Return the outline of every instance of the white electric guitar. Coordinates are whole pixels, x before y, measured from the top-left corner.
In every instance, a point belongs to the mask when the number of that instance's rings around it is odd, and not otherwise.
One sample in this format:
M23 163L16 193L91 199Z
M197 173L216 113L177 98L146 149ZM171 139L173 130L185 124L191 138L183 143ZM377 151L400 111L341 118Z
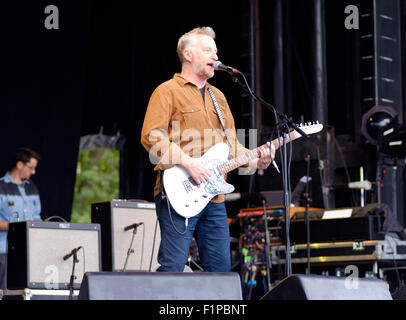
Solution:
M197 185L184 168L178 165L163 171L163 185L167 196L171 205L177 213L186 218L193 217L202 211L212 198L219 194L227 194L234 191L234 186L225 182L223 175L233 170L246 164L251 160L258 158L258 148L250 151L245 154L228 161L229 149L228 144L222 143L218 143L211 147L202 157L197 160L213 173L207 182ZM316 122L317 123L297 126L308 135L319 132L323 129L323 125ZM286 143L302 137L295 129L286 137ZM282 143L282 137L279 145L278 138L271 142L277 150Z

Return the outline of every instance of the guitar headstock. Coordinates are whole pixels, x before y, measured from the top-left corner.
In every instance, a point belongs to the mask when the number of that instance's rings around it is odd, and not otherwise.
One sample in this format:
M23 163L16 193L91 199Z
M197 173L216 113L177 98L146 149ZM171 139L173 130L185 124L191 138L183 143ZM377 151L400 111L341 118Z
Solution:
M323 127L324 126L318 122L320 121L313 121L315 122L310 122L302 124L298 124L297 127L303 131L305 133L309 135L322 131ZM285 142L290 142L299 138L303 136L296 130L292 130L289 134ZM272 142L277 150L282 144L283 146L283 138L278 139L280 140L276 139Z
M319 121L315 121L311 122L303 123L297 125L299 129L300 129L304 132L309 135L320 132L323 128L323 124L319 123ZM294 132L300 136L302 135L295 130L296 131Z

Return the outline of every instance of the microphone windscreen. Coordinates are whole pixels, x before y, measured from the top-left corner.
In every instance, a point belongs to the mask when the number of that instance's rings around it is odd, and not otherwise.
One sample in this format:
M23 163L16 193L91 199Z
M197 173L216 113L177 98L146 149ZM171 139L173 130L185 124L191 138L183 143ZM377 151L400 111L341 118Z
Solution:
M215 70L219 70L219 66L222 64L221 61L217 60L218 61L215 61L213 65Z

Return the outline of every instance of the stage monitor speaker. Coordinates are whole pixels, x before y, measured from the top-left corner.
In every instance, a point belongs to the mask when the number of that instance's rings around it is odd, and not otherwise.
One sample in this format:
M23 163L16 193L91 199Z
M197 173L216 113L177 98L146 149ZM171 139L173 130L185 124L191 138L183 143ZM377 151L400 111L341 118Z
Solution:
M405 286L401 286L403 287L397 288L399 289L392 293L392 296L393 300L406 300L406 288Z
M8 234L8 251L7 284L8 289L21 289L25 288L38 289L68 289L73 267L73 255L64 261L64 257L70 253L76 248L81 247L77 252L78 261L75 265L75 273L74 288L79 289L85 272L96 272L101 270L101 256L100 244L101 240L100 225L94 224L64 223L56 222L23 222L10 223Z
M369 279L361 278L353 279L337 277L331 277L315 275L302 275L296 274L286 278L279 283L261 298L261 300L392 300L388 285L385 281L376 279Z
M122 271L127 260L125 271L150 271L154 271L159 265L157 261L157 257L160 241L160 233L159 224L157 220L154 203L132 200L112 200L112 201L93 203L91 207L91 217L93 223L97 223L101 225L102 235L102 271ZM137 227L136 232L133 239L133 229L125 231L125 227L135 224L143 223ZM150 270L151 256L152 256L151 270ZM127 254L130 249L130 255Z
M199 272L193 273L149 272L102 272L98 273L86 273L81 286L78 299L81 300L242 300L242 294L239 273L233 273Z

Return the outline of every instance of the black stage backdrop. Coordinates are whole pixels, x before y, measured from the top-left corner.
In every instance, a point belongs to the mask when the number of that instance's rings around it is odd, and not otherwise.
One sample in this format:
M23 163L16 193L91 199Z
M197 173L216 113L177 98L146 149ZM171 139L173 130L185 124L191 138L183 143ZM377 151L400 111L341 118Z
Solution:
M19 145L36 149L42 157L34 180L40 189L44 218L55 215L70 219L80 136L98 133L102 126L104 134L122 134L127 141L121 155L120 174L120 197L126 199L141 199L153 201L152 191L155 178L148 156L140 144L140 132L149 97L157 85L172 77L181 68L175 51L179 36L197 26L212 26L216 32L220 60L246 73L250 69L246 62L247 35L250 27L248 16L249 0L205 2L175 1L147 1L142 3L126 1L80 1L4 0L0 12L0 35L2 40L0 54L0 114L1 118L0 133L0 175L8 171L11 154ZM285 63L289 62L290 70L285 79L286 90L282 93L287 101L286 106L275 106L281 111L285 110L298 123L303 116L306 121L312 120L312 108L314 92L314 53L311 44L314 38L314 7L317 0L274 0L270 1L252 1L259 4L261 51L261 94L268 102L274 102L275 98L274 55L275 31L273 22L276 3L282 4L286 53ZM328 124L335 126L338 134L350 135L354 141L359 141L359 80L357 72L357 32L344 29L344 9L346 5L360 2L358 1L326 1L326 12L328 84ZM248 129L242 119L247 107L243 106L242 91L226 74L220 72L210 81L224 92L233 111L237 128ZM43 24L48 15L44 9L51 4L59 8L59 30L47 30ZM231 174L230 179L238 191L247 192L247 178ZM270 170L261 179L272 180L278 189L282 178ZM271 114L264 109L262 124L272 127ZM272 186L267 181L255 186Z
M38 151L41 157L36 175L33 179L40 190L43 218L54 215L62 216L69 219L73 196L73 191L81 130L81 111L84 105L88 55L89 8L87 2L55 1L51 4L58 6L60 13L60 30L47 30L44 25L45 18L49 15L43 12L50 1L2 1L0 13L0 32L2 41L0 53L0 79L1 83L0 106L1 124L0 128L1 146L0 170L2 175L10 168L10 159L13 152L18 146L26 146Z
M12 152L19 146L26 146L38 151L41 157L37 172L33 179L40 189L43 218L57 215L69 220L71 210L80 137L87 134L99 133L102 126L104 134L122 134L127 140L121 155L120 182L120 198L153 200L154 173L147 154L139 143L143 119L149 97L156 86L181 70L176 53L176 43L180 35L196 26L211 25L218 33L219 49L230 56L239 52L239 35L234 30L239 24L239 5L231 5L231 0L217 6L217 11L212 7L199 6L185 7L187 2L155 2L139 3L124 1L53 1L59 12L59 29L51 30L46 29L44 23L50 13L44 13L49 1L11 1L3 1L0 15L2 46L0 53L1 85L0 103L2 124L0 128L1 144L0 170L2 175L9 169ZM223 81L229 81L224 75L220 75ZM226 9L228 18L223 15Z

